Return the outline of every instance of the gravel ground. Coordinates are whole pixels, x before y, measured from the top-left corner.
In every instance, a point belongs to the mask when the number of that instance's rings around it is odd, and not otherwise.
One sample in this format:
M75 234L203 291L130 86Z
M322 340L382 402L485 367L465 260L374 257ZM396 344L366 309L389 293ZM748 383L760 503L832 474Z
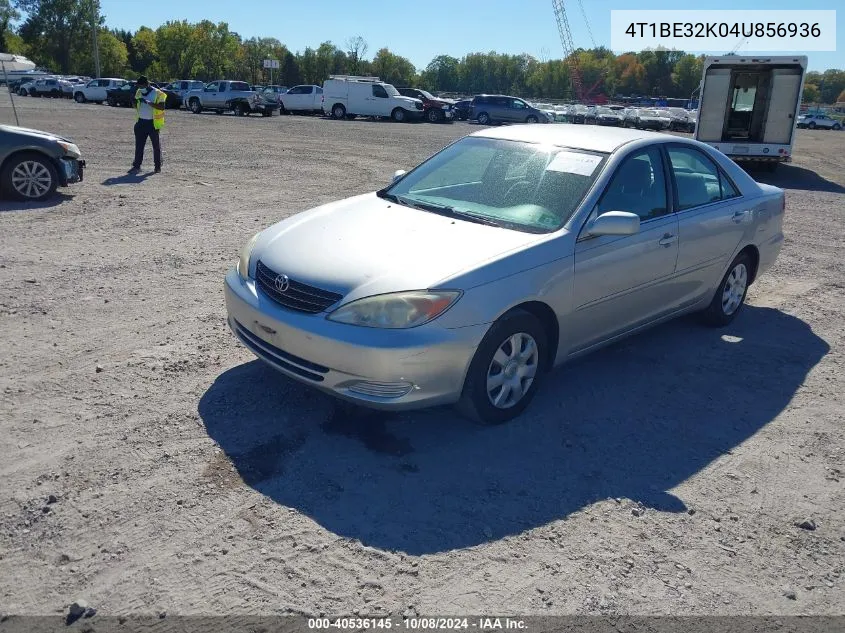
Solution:
M714 332L682 318L556 371L523 418L499 428L479 428L444 408L392 417L348 418L327 399L265 368L234 340L225 323L221 283L241 244L259 228L319 203L379 188L397 168L410 167L474 126L331 121L308 117L241 118L168 111L164 174L126 177L132 155L131 110L27 98L17 100L22 125L61 132L79 141L89 165L85 180L44 205L0 203L0 576L0 611L21 614L60 614L73 600L84 599L102 614L151 613L422 613L842 614L845 610L844 363L845 133L799 130L795 163L763 179L787 188L786 245L776 266L750 290L750 306L730 328ZM6 93L0 99L0 119L14 121Z

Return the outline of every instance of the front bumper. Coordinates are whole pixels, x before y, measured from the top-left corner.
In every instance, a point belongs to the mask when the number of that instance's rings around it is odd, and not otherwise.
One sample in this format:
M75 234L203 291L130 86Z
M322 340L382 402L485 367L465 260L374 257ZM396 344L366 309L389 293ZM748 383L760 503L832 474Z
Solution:
M63 157L58 161L61 168L60 175L60 181L62 186L67 186L74 183L82 182L84 177L84 171L86 164L85 160Z
M230 269L225 280L225 297L229 325L240 341L259 358L289 377L340 398L373 408L392 410L412 409L455 402L459 399L467 369L478 345L487 331L487 324L453 329L442 328L435 322L405 330L388 330L347 325L330 321L322 314L305 314L283 308L262 294L256 287L254 280L243 280L235 269Z

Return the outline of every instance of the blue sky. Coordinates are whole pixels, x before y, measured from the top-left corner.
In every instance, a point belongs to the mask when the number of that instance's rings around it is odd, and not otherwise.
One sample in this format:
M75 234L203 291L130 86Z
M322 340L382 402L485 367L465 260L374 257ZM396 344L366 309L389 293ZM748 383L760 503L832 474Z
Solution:
M102 11L109 26L134 30L143 25L154 27L166 21L184 19L194 22L204 19L224 21L244 38L253 36L276 37L294 51L329 40L341 47L350 36L361 35L368 41L368 57L384 46L408 58L421 70L439 53L460 57L469 52L527 53L539 57L560 58L562 51L553 12L551 0L434 0L434 9L430 1L396 3L385 0L317 0L296 2L281 0L247 0L239 2L228 0L101 0ZM582 0L596 44L610 45L610 9L676 9L680 8L735 9L837 9L837 52L808 52L810 69L845 68L845 7L840 0L810 0L798 3L793 0L709 0L705 7L664 0ZM567 5L575 45L589 47L592 42L577 1L571 0Z

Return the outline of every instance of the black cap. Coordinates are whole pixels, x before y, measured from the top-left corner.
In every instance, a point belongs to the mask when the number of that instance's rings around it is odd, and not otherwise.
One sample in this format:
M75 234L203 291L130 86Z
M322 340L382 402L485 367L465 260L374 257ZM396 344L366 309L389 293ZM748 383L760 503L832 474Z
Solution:
M139 76L136 82L137 85L146 85L149 83L148 78L144 75L140 75L142 76Z

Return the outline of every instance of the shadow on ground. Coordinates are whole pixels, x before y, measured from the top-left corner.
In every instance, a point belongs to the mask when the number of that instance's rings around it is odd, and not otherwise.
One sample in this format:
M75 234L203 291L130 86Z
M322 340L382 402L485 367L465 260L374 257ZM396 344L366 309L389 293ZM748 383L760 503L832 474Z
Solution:
M153 171L143 173L127 173L120 176L107 178L101 184L107 186L119 185L138 184L143 182L148 178L153 175Z
M827 192L832 193L845 193L845 187L835 182L828 180L811 170L789 164L780 164L774 172L757 171L753 170L749 171L750 175L758 181L786 189L795 190Z
M356 417L332 406L330 399L289 380L255 360L221 374L200 400L199 412L211 437L222 447L245 482L278 503L300 511L337 535L358 539L370 546L420 555L476 545L563 518L596 500L621 496L665 512L685 511L685 503L667 492L760 430L781 412L829 348L803 321L774 309L747 307L733 325L722 330L705 329L689 318L665 325L561 368L548 377L526 415L508 425L486 428L467 422L446 408L392 417L374 413Z
M74 196L59 192L57 192L46 200L38 201L24 201L0 199L0 213L6 212L25 211L47 209L55 207L72 200Z

